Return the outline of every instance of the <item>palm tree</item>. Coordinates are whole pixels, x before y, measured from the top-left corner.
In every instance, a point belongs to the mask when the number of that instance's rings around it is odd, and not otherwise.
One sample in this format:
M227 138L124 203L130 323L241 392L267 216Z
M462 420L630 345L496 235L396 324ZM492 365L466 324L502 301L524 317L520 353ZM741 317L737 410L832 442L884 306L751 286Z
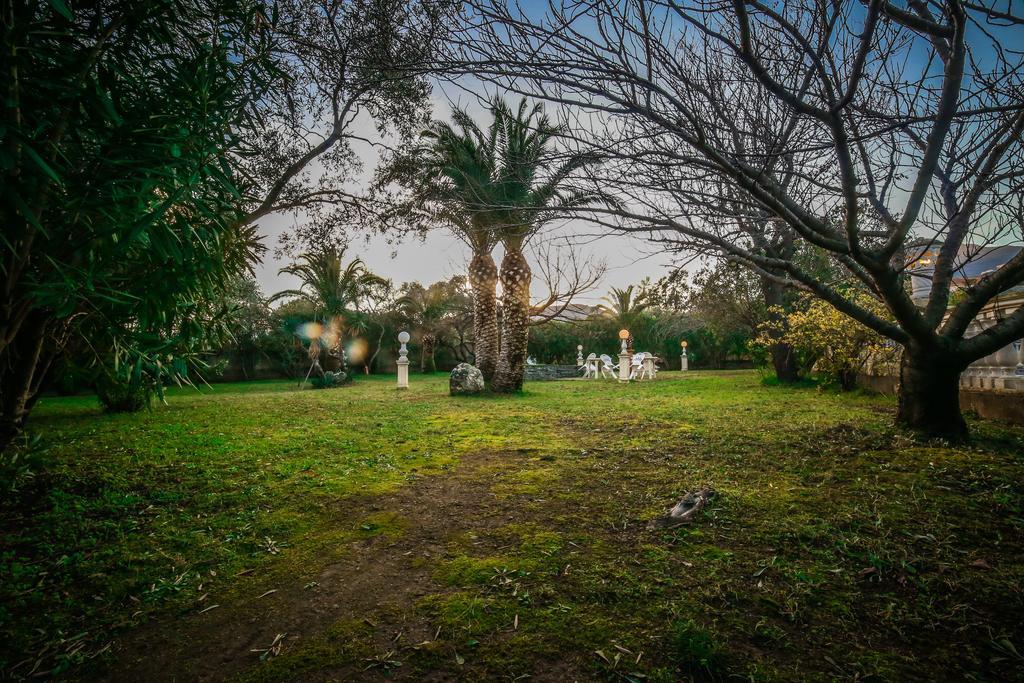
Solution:
M331 354L340 359L342 335L346 327L350 327L360 310L361 303L374 287L386 285L388 281L369 271L363 261L357 257L345 264L344 259L346 249L342 247L329 249L318 253L307 253L300 256L298 262L280 269L278 274L288 274L298 277L301 282L299 289L282 290L270 298L270 302L290 297L308 300L315 307L315 316L326 328L323 341Z
M449 329L448 313L451 309L452 303L442 281L425 288L417 282L410 286L406 294L396 299L395 304L399 312L413 327L419 331L421 343L421 357L420 372L426 372L428 361L431 372L436 372L434 353L439 340Z
M644 288L639 289L634 297L635 286L631 285L624 289L611 288L610 293L602 299L603 303L598 305L598 312L602 316L615 321L619 328L629 330L630 334L627 340L627 348L632 350L634 345L633 330L640 319L641 314L651 306L649 294Z
M469 280L474 296L474 353L478 367L498 392L521 389L528 335L530 270L522 251L527 240L554 212L592 200L593 194L565 192L566 179L575 171L593 161L589 157L575 156L556 165L547 146L557 132L538 105L530 109L525 98L515 113L499 98L491 103L492 122L485 132L465 111L455 110L452 125L436 121L425 134L412 167L417 173L403 181L414 184L414 205L424 207L431 219L448 224L472 248L473 256L469 269ZM496 285L500 280L503 290L503 322L499 345ZM499 240L504 244L506 253L500 274L490 253Z
M489 184L488 202L491 208L492 229L503 244L505 251L499 274L502 290L502 327L498 364L491 388L499 392L511 392L521 390L525 371L529 327L531 270L523 252L527 241L545 223L566 210L607 198L594 192L572 189L568 181L574 173L597 161L588 155L555 155L550 145L560 131L544 113L540 103L530 107L525 97L514 112L502 99L496 99L491 106L494 124L500 131L494 135L500 146L500 161Z
M473 352L476 365L489 383L492 379L497 365L499 346L496 287L498 282L498 270L491 254L498 240L493 227L493 180L500 162L500 123L496 118L486 133L463 111L457 109L453 114L454 126L436 120L422 135L424 142L418 150L417 171L418 185L414 192L414 203L425 208L433 220L447 224L471 248L472 256L468 270L468 281L473 293Z

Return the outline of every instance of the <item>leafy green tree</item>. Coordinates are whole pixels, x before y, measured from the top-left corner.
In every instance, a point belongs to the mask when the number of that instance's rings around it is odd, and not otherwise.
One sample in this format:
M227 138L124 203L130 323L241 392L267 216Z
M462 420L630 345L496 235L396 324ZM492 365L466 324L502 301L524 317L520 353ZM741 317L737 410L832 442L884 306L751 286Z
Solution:
M79 339L98 356L109 354L117 374L136 377L148 371L184 376L187 362L218 329L203 317L204 303L214 297L229 277L245 269L259 250L252 229L239 227L238 190L231 158L253 125L258 102L277 76L271 57L273 45L264 3L253 0L102 0L98 2L5 2L0 3L0 66L4 75L4 104L0 118L0 179L4 295L0 308L0 449L20 432L46 381L48 367L67 345Z
M529 354L542 363L571 364L577 363L577 345L582 345L584 357L591 352L614 354L618 346L617 333L618 329L612 321L599 316L573 321L556 320L531 328L529 342Z
M773 321L769 331L762 335L764 343L761 347L771 363L780 381L789 381L798 375L798 359L792 348L780 338L785 326L785 310L780 303L771 307L767 305L763 288L764 280L745 268L727 261L718 261L696 273L684 296L683 309L700 324L701 331L692 341L695 347L700 347L711 367L723 367L727 357L742 354L748 341L758 334L764 324Z
M473 350L474 299L466 277L461 275L455 275L448 280L438 283L446 289L449 309L447 327L447 334L439 340L439 345L449 351L454 365L463 362L472 362L475 357Z
M801 368L795 351L783 338L786 314L792 307L796 293L781 286L775 281L728 260L720 259L694 273L691 282L686 271L677 270L658 280L651 290L653 298L663 305L670 305L682 311L701 327L704 332L689 342L701 347L700 353L708 355L712 366L720 367L728 355L735 355L754 335L760 335L763 343L757 347L766 356L780 382L794 382L800 378ZM824 266L808 263L806 267L820 269ZM768 322L773 323L762 330L761 326ZM774 342L767 343L774 336Z
M235 356L245 378L249 378L262 354L261 341L273 332L273 320L268 300L263 294L257 281L249 273L231 279L228 283L221 301L217 302L224 308L229 337L225 350Z
M309 362L307 350L303 343L301 332L303 326L314 320L317 315L314 305L306 299L293 299L284 302L272 309L271 316L272 331L259 339L260 352L272 360L284 375L292 379L302 379L309 368Z

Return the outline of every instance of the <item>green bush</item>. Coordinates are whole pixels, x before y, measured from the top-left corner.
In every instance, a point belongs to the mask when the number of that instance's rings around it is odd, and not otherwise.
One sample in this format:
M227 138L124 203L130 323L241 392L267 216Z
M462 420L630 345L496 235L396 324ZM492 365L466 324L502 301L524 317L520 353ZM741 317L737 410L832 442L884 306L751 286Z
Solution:
M133 374L128 377L121 377L113 373L101 373L96 384L96 393L100 403L106 413L125 413L136 412L150 407L152 398L156 390L149 378L144 375L137 375Z
M317 389L323 389L336 387L351 383L353 379L351 375L343 371L327 371L321 376L315 376L310 378L310 384Z
M42 468L40 455L41 451L39 435L31 437L22 435L7 448L0 452L0 492L7 494L15 493L33 479Z
M714 680L724 676L726 670L723 655L720 648L714 641L712 635L690 619L678 619L672 624L669 642L677 664L684 673L699 679Z

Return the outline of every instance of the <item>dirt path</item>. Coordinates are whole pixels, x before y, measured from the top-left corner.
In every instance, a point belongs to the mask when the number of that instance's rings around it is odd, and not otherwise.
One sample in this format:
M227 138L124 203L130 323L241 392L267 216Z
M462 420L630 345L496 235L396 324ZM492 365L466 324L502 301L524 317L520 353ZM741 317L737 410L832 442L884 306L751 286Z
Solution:
M398 515L404 527L400 536L379 535L351 543L340 561L324 566L311 589L296 584L257 600L223 605L208 612L154 623L135 630L122 639L114 664L102 675L105 680L134 681L225 681L260 663L258 649L270 647L281 633L281 651L288 651L324 634L331 626L347 620L364 620L382 654L403 644L425 642L435 637L436 628L416 612L415 603L422 596L447 590L431 577L431 559L443 555L448 541L469 531L491 529L517 519L517 507L512 499L497 499L490 489L501 475L521 465L521 453L490 453L466 457L453 471L424 478L387 495L345 501L351 524L380 510ZM333 673L321 672L318 677L340 680L375 680L383 672L363 662Z

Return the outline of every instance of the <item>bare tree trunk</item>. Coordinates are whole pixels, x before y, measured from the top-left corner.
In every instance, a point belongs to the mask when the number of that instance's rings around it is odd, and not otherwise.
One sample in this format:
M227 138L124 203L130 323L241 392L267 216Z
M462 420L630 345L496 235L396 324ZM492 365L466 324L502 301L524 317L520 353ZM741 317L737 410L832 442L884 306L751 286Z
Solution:
M475 363L487 382L492 382L496 370L499 348L499 339L497 317L496 285L498 280L498 271L490 252L482 253L478 252L474 254L469 267L469 283L473 292L473 350Z
M777 378L779 382L789 384L797 382L800 378L799 367L794 349L788 344L784 342L778 341L771 345L770 352L773 367Z
M248 354L241 350L239 350L236 357L238 358L244 380L249 380L249 359Z
M370 370L380 352L385 332L385 327L383 324L379 324L380 330L374 352L365 364L365 374L370 375Z
M502 393L511 393L522 389L525 371L529 329L531 271L528 263L520 249L510 248L506 244L506 253L502 262L500 276L503 292L503 314L499 358L492 385L494 391Z
M22 433L29 414L37 399L51 359L44 353L47 337L47 317L42 314L30 314L11 341L0 354L0 453L4 450Z
M959 377L965 366L950 356L912 344L904 349L900 369L900 382L898 400L897 422L926 435L961 440L968 436L967 426L961 414L959 400Z
M840 387L842 391L851 391L857 387L857 370L852 368L848 369L845 369L839 372Z
M778 339L784 332L785 318L784 314L781 310L785 303L784 290L783 286L779 283L762 276L761 281L761 288L765 302L768 308L769 321L776 324L770 325L770 335L773 341L769 349L772 364L778 381L782 383L793 383L799 380L800 376L799 367L794 349L788 344Z
M420 369L421 373L425 373L427 368L428 360L432 372L436 372L436 364L434 355L435 351L436 337L431 333L424 333L421 338L421 365Z

